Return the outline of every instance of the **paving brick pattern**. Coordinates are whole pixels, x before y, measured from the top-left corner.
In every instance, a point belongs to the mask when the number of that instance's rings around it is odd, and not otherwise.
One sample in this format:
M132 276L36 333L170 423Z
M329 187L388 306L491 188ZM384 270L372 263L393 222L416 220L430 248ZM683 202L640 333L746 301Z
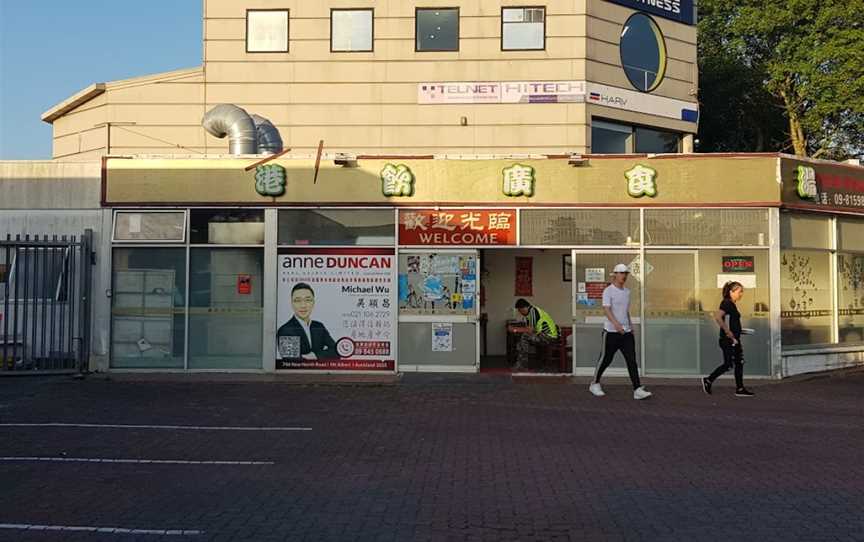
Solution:
M693 383L648 384L656 397L637 403L624 383L607 386L607 398L588 395L586 382L514 382L504 376L407 376L395 385L323 386L244 382L121 382L56 378L0 378L0 422L43 422L312 427L310 432L171 431L130 429L0 427L0 456L25 456L246 461L276 461L275 465L230 466L64 463L0 463L0 523L205 531L195 536L1 530L0 541L275 541L280 540L445 541L574 540L633 541L864 541L864 372L840 376L784 383L752 382L757 398L737 399L724 379L709 398Z

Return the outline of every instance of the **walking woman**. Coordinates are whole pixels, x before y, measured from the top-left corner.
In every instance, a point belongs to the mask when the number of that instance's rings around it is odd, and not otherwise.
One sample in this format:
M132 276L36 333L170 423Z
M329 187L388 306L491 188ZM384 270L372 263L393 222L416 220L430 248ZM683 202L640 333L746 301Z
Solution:
M720 376L734 367L736 386L735 395L739 397L751 397L755 395L743 386L743 351L740 341L742 328L741 323L741 316L736 304L744 296L744 288L740 283L735 281L724 284L722 291L723 299L715 316L716 321L720 327L719 345L723 354L723 364L716 368L709 376L702 379L703 390L707 394L711 395L713 382Z

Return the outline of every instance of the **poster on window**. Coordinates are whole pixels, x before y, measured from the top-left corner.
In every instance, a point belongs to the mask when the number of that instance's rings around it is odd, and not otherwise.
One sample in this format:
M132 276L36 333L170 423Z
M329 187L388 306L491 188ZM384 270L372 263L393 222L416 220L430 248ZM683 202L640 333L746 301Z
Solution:
M280 249L276 342L276 370L373 371L392 371L395 367L395 346L397 293L394 276L395 257L391 249Z
M533 296L533 270L531 257L516 257L516 269L514 295L519 296Z

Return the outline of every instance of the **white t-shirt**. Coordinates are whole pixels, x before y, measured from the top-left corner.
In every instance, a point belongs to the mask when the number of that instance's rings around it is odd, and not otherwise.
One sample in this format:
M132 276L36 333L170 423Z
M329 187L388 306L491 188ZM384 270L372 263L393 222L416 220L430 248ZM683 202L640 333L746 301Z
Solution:
M602 305L605 307L610 307L613 315L624 328L625 332L632 332L632 328L629 316L630 296L630 291L627 287L619 288L611 284L604 289L602 297ZM604 329L608 332L617 332L615 325L606 317L604 324Z

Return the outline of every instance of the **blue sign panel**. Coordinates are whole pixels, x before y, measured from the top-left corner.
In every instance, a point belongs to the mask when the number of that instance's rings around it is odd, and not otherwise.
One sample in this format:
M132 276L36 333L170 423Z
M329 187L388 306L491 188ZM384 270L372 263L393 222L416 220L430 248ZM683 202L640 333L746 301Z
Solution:
M613 3L651 14L685 24L692 25L696 23L696 9L694 4L694 0L607 0Z

